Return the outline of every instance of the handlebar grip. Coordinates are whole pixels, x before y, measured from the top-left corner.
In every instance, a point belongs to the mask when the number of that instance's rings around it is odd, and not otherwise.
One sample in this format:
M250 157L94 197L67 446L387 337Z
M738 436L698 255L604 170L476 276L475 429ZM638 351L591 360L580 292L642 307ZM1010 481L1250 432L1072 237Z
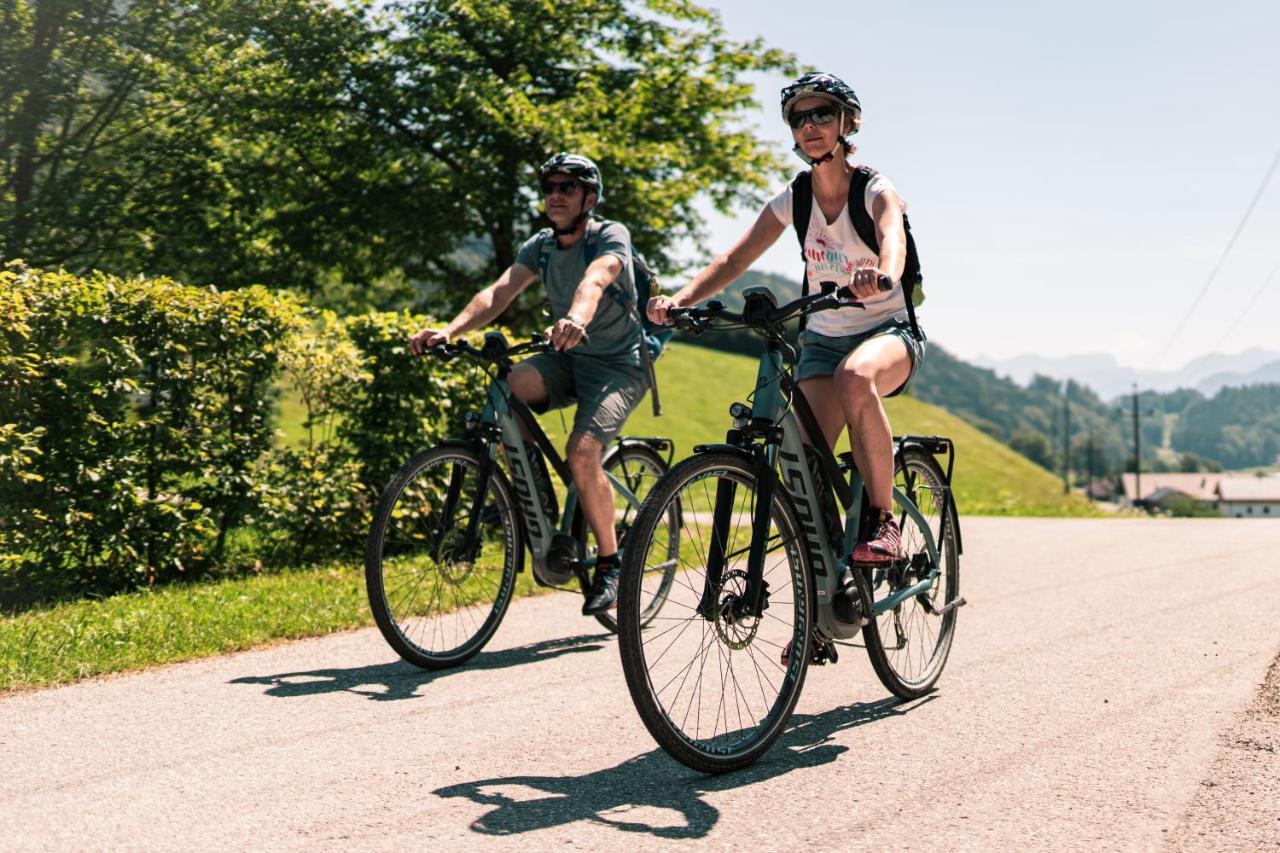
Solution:
M895 283L892 277L882 273L878 278L878 290L881 292L886 292L890 291L895 287Z

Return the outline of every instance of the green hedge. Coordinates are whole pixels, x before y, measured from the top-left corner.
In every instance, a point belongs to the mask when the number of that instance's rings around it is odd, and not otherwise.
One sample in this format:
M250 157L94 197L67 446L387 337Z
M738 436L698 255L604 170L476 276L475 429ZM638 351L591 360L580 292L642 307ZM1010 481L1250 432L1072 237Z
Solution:
M410 357L405 340L429 318L382 313L343 319L309 308L296 298L257 287L225 293L159 279L82 278L10 264L0 269L0 590L5 610L48 598L98 594L267 563L290 563L358 551L380 488L404 459L448 430L450 416L476 403L484 384L463 370L431 370L429 361ZM279 447L274 439L274 396L283 383L300 394L307 412L308 441L302 448Z

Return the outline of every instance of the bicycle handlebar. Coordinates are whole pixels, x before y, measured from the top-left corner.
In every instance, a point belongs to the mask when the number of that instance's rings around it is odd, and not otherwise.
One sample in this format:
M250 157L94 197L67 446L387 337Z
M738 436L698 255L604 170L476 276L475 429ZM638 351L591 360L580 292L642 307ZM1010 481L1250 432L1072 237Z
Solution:
M668 318L675 327L701 331L709 328L712 320L717 319L759 330L768 330L802 314L806 315L844 307L865 308L864 304L856 300L844 298L842 294L851 293L847 288L837 288L835 283L823 281L821 292L796 299L782 306L766 311L744 309L742 313L726 311L722 302L714 300L705 307L673 308L668 309ZM895 284L892 278L886 275L880 275L877 288L882 292L892 290Z
M509 364L512 358L522 355L552 350L552 343L539 335L528 341L510 346L499 333L486 334L484 345L479 349L464 340L454 343L442 344L424 349L422 354L435 356L446 360L458 357L466 357L481 364Z

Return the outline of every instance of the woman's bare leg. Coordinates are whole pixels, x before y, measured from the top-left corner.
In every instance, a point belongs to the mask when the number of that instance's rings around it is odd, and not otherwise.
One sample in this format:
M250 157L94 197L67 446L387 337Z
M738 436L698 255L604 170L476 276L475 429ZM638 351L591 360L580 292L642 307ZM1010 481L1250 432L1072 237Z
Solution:
M839 392L836 396L843 410L844 421L849 429L853 458L865 481L871 503L876 509L892 511L893 449L891 428L881 400L881 396L893 392L910 377L911 361L905 343L895 335L880 335L863 343L847 356L836 369L833 381Z

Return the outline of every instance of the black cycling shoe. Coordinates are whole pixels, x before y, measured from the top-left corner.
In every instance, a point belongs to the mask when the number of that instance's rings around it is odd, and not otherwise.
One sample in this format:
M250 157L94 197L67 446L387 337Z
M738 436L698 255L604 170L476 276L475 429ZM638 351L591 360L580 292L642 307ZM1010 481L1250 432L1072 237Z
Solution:
M616 606L621 569L620 564L614 559L597 564L593 580L582 609L583 615L592 615L603 612Z

